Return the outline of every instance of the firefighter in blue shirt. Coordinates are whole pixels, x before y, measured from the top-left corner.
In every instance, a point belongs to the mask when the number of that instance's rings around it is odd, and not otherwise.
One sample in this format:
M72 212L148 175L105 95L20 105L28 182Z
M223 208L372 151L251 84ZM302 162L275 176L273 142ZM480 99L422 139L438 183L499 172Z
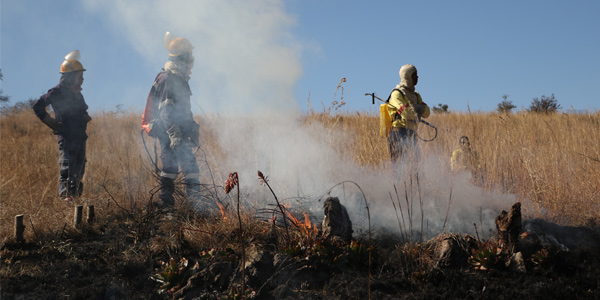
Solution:
M74 50L67 55L60 68L61 77L58 85L52 88L33 104L33 109L37 117L46 125L52 129L58 140L60 172L59 179L59 195L61 199L68 202L81 195L83 191L82 179L85 172L86 156L87 124L91 119L87 111L88 107L81 92L82 88L84 68L80 62L80 54L78 50ZM54 118L45 110L49 104L54 112Z

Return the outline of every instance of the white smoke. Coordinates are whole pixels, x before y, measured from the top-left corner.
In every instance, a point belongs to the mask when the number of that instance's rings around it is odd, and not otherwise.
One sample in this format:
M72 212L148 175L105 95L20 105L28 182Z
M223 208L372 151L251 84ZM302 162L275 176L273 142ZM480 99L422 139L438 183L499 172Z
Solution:
M164 34L168 31L176 37L186 37L194 46L195 65L190 83L194 95L192 100L205 111L245 114L269 111L286 112L296 111L297 104L293 96L293 88L301 73L301 67L299 62L300 48L289 32L295 21L284 9L283 1L272 0L254 1L227 1L201 0L169 1L153 0L147 1L85 0L87 9L107 15L116 30L127 37L140 55L155 63L158 71L167 60L168 54L163 45ZM194 106L195 113L199 113L198 107Z
M406 238L416 241L422 241L444 232L476 234L481 238L488 238L496 232L495 219L502 210L508 210L516 200L515 195L489 191L476 185L470 173L452 173L447 166L449 158L429 155L421 158L418 167L412 167L407 158L385 171L376 172L350 166L344 171L345 179L354 181L360 185L360 189L350 184L346 184L344 189L336 188L332 194L340 199L341 203L347 206L355 216L351 216L355 230L364 232L369 227L376 232L390 232L401 233ZM368 204L370 221L365 208Z
M336 196L348 208L356 228L367 229L366 207L368 202L372 227L407 233L420 232L426 237L443 231L473 233L473 223L480 224L480 234L485 234L493 225L493 219L501 209L507 209L514 201L514 197L490 194L470 183L467 175L453 176L440 167L442 159L430 157L424 159L419 172L419 182L409 176L394 176L392 171L376 171L358 166L340 157L327 143L331 136L343 134L314 124L308 125L302 124L296 100L293 95L294 86L303 71L299 60L302 49L290 31L296 21L285 11L284 2L279 0L237 1L211 1L207 0L171 1L152 0L143 2L108 0L85 0L89 9L109 16L116 29L129 38L140 55L157 64L157 70L165 63L168 54L163 45L163 37L166 31L190 40L194 47L195 64L190 82L193 94L192 99L208 114L218 113L218 117L203 116L217 137L226 157L216 163L223 178L230 172L238 172L247 203L261 207L274 201L266 187L260 187L257 174L258 169L269 177L274 190L283 201L304 204L319 219L324 198L328 195Z

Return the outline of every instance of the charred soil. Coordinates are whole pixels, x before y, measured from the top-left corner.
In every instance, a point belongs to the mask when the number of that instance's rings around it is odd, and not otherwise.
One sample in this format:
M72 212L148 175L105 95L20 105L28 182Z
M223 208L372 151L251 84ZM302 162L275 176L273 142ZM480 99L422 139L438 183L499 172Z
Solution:
M248 239L244 253L245 260L244 281L239 267L242 256L239 249L199 248L189 243L181 233L182 223L178 220L169 220L159 215L144 220L143 225L124 214L75 229L66 229L54 236L39 237L37 242L7 242L1 247L1 299L241 299L242 282L246 297L258 299L370 299L424 299L600 299L600 247L567 250L534 242L524 244L523 257L525 272L516 270L506 265L507 258L490 254L495 261L486 265L474 263L473 257L480 254L485 245L492 245L493 241L483 243L471 241L475 247L462 247L468 252L451 256L459 257L458 263L443 263L435 245L440 241L452 239L464 241L463 236L451 235L422 243L401 243L393 237L374 238L374 247L367 247L365 241L354 241L350 243L298 240L286 245L266 239Z

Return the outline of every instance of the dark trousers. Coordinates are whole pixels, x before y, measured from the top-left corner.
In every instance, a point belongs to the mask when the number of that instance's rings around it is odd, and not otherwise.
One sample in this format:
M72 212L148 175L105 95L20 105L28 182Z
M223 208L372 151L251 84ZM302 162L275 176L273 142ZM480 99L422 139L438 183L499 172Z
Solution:
M389 150L391 157L392 162L396 163L401 157L410 155L416 159L418 157L420 150L418 146L416 133L412 130L401 127L393 127L388 137L388 144Z
M60 167L59 184L59 196L62 198L71 196L72 197L80 197L83 191L83 186L82 179L85 172L86 156L86 140L68 140L64 139L58 142L59 148L59 163Z
M170 146L170 140L167 136L158 138L161 149L161 179L160 177L161 190L159 196L164 205L172 206L174 202L173 194L175 190L174 181L180 170L184 177L184 182L186 186L186 192L188 197L193 196L199 191L199 169L190 143L184 142L173 150Z

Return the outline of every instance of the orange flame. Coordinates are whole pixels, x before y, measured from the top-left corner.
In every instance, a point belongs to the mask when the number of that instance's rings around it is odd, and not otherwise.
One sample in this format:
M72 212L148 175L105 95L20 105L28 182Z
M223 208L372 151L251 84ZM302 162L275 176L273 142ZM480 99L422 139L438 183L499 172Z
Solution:
M301 221L297 218L293 216L290 212L286 210L287 217L288 217L293 224L299 228L300 228L301 232L302 232L308 236L312 236L312 235L317 233L318 231L317 226L312 224L310 220L309 216L307 212L303 212L304 217L304 221Z
M304 226L308 229L309 229L313 228L311 223L310 220L308 213L306 211L304 212L303 213L305 219L304 222Z
M218 205L223 218L223 220L227 220L227 218L226 211L224 206L218 202L215 203Z

